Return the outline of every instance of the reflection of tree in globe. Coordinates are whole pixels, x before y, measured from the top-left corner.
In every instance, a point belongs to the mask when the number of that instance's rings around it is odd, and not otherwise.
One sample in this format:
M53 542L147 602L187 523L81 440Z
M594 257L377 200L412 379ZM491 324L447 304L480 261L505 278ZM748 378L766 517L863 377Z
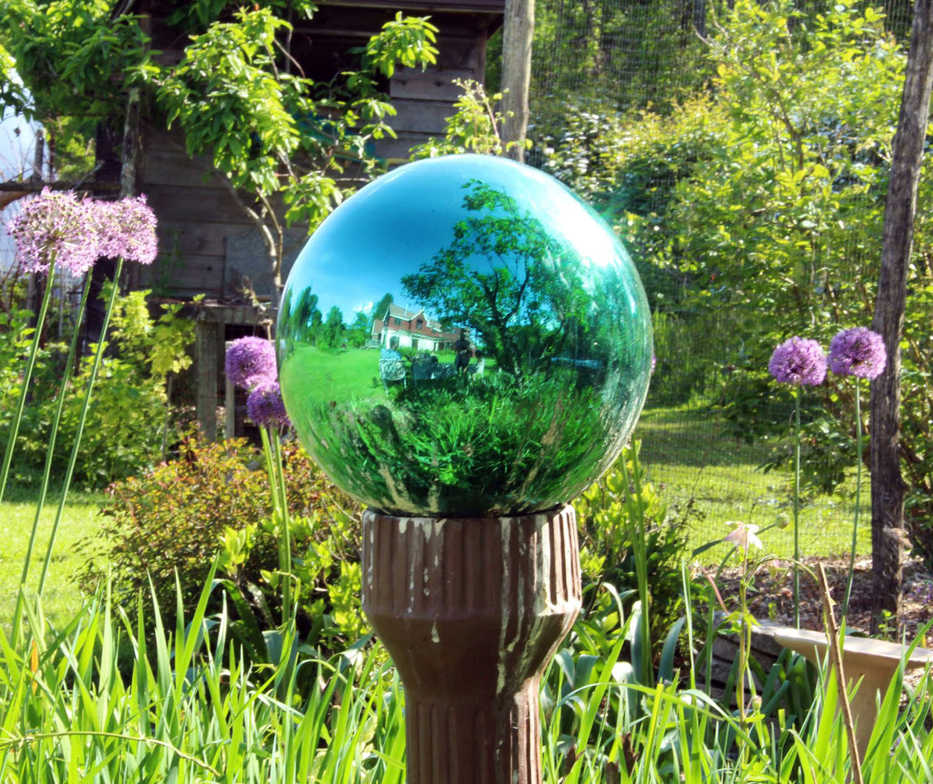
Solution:
M644 400L649 374L651 335L647 302L631 261L606 225L559 183L539 171L503 159L470 155L428 160L404 166L369 185L335 211L309 240L286 283L278 321L280 379L288 412L304 444L329 475L350 494L386 513L435 515L499 515L546 509L573 498L609 466L631 431Z

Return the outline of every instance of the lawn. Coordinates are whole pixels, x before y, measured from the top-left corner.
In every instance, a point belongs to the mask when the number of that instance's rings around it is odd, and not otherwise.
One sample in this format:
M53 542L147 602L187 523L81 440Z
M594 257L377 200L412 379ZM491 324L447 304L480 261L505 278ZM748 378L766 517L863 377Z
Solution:
M43 609L47 618L56 625L76 617L84 599L71 580L71 576L84 564L85 557L76 545L81 538L93 536L97 526L97 510L104 497L99 494L71 493L59 528L43 595ZM21 573L35 514L35 504L23 490L11 494L13 500L0 503L0 609L0 627L7 631L13 615ZM44 507L30 565L28 588L34 591L39 577L58 502L58 498L51 498Z
M691 498L699 515L691 518L690 547L696 547L728 532L727 521L743 520L763 527L773 522L781 511L790 514L791 475L787 472L765 474L755 468L767 455L768 445L749 445L730 438L715 418L705 411L677 408L656 408L644 411L634 437L642 440L642 459L664 499L674 507L683 507ZM73 493L59 531L43 603L44 610L53 623L73 617L83 599L70 579L86 558L75 546L81 538L93 536L98 524L96 514L102 495ZM6 628L11 620L23 560L34 515L34 505L22 490L0 506L0 623ZM806 555L829 555L848 551L852 518L851 487L847 485L849 500L824 495L811 500L801 515L801 550ZM34 587L40 570L56 506L54 499L44 509L30 570L30 585ZM764 541L768 551L787 557L793 552L791 528L767 531ZM871 553L867 490L864 494L859 552ZM359 352L358 379L373 375L377 352ZM722 548L713 548L705 558L714 560L722 556ZM346 372L351 363L334 356Z
M690 546L696 547L721 536L729 530L728 521L741 521L765 527L775 522L781 513L792 516L793 474L789 471L763 472L757 468L769 455L770 445L762 443L749 444L731 437L714 415L705 409L655 408L643 412L634 436L642 441L641 456L651 478L668 504L683 507L692 499L694 508L699 514L691 517ZM851 528L854 510L854 479L846 482L840 494L809 497L800 514L800 547L803 555L832 555L849 552L851 544ZM763 539L766 551L788 558L793 552L792 526L768 530ZM862 509L858 550L862 555L871 553L869 500L867 482L863 475ZM713 548L706 557L711 560L721 557L723 548Z

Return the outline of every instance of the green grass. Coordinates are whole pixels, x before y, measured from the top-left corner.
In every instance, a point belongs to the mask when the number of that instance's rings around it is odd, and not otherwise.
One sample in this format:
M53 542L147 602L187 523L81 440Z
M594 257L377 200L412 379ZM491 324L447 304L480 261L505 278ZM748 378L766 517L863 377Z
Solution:
M691 519L689 544L692 549L720 537L730 530L728 521L741 521L764 527L775 522L781 513L792 516L793 475L791 471L762 472L756 468L768 457L770 445L761 443L748 444L730 436L715 415L703 409L654 408L643 412L634 437L642 440L641 459L662 498L671 505L683 507L691 498L700 516ZM851 529L854 512L854 481L850 480L834 496L820 495L808 499L800 514L800 549L803 556L824 556L848 553L851 545ZM764 534L765 551L781 557L790 557L793 552L792 526L782 529L774 528ZM860 554L870 554L870 505L867 483L863 481L858 550ZM725 554L722 547L707 551L706 560L716 561Z
M635 434L642 442L642 458L663 499L673 506L683 506L692 498L701 517L691 519L690 544L691 549L728 533L727 521L743 520L763 527L773 522L781 511L790 514L792 475L785 471L766 474L755 468L767 457L769 445L745 444L729 437L717 420L704 411L679 408L653 408L644 412ZM70 579L86 558L75 546L80 539L93 536L98 526L97 509L103 495L72 493L58 536L42 604L52 624L72 618L84 600ZM0 504L0 626L8 629L34 514L34 504L28 492L18 491L11 500ZM847 498L823 496L813 499L801 512L801 549L804 556L829 555L849 552L854 490L850 481L845 488ZM35 587L56 506L54 498L44 510L30 571L30 589ZM770 530L764 535L765 550L785 558L792 554L792 530ZM870 554L870 517L867 487L863 491L859 553ZM377 352L359 352L358 374L371 373ZM711 562L723 557L723 546L707 551L705 558ZM335 357L346 370L346 356L339 359Z
M70 578L87 559L75 545L80 539L92 536L98 526L97 511L104 497L99 494L71 493L60 524L43 594L43 608L47 618L54 626L74 618L85 600ZM20 490L11 493L12 500L0 503L0 627L8 631L12 619L21 573L35 514L35 503L28 492ZM32 556L27 584L27 595L36 588L58 502L58 498L50 498L43 510Z

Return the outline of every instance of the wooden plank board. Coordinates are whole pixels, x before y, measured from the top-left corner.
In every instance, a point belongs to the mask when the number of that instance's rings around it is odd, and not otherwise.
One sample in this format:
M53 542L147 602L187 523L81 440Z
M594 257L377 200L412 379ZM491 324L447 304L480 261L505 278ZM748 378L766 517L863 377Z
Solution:
M446 120L453 112L452 104L448 102L434 101L419 101L407 99L401 99L393 102L397 110L397 115L390 120L390 124L398 133L409 132L437 135L443 134L446 126Z
M216 411L218 399L219 366L222 360L223 330L221 325L208 321L196 321L196 352L197 389L196 402L197 416L203 435L209 440L215 440L217 432Z
M407 161L410 156L410 151L413 146L426 142L432 135L406 132L399 133L397 139L387 138L378 141L375 146L375 152L378 157L391 163L397 163Z
M220 175L214 171L207 158L203 156L193 159L182 151L157 147L144 149L139 166L141 187L142 191L153 185L168 185L194 187L224 187L219 179Z
M505 0L404 0L400 2L396 0L321 0L320 5L328 5L362 7L383 7L408 11L414 10L423 11L466 13L484 13L503 14L505 7Z
M224 257L225 251L227 237L240 235L253 227L252 223L195 222L163 219L159 224L159 232L160 248L167 252L180 254L184 256L191 254Z
M484 76L486 39L484 34L462 36L442 34L438 36L437 47L439 51L436 67L443 70L468 70L474 72L474 78L482 81Z
M390 82L390 96L393 100L402 99L430 100L452 102L458 99L463 89L453 83L453 79L476 79L475 71L467 69L429 69L423 72L417 69L404 68L399 70Z
M142 268L140 276L140 285L145 288L152 288L161 296L189 297L199 292L214 297L221 297L223 292L224 257L189 254L184 256L161 255L151 267Z
M194 222L201 221L221 223L239 223L245 219L245 215L227 190L219 187L173 187L169 185L152 185L148 191L149 202L160 220L175 222Z

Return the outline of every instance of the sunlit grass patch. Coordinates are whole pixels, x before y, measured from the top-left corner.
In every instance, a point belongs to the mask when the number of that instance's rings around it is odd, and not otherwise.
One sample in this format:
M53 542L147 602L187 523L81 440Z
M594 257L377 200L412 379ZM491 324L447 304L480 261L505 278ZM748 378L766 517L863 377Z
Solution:
M97 494L71 492L59 528L43 594L43 608L48 620L55 626L74 618L85 599L70 578L88 557L75 546L80 539L93 536L97 526L97 512L105 496ZM36 509L36 502L21 490L12 494L15 500L0 503L0 626L7 632L11 622L23 564ZM27 581L27 595L35 591L59 499L52 496L46 503L41 516Z
M685 507L691 500L696 514L691 519L689 547L693 549L728 532L728 521L741 521L764 527L773 524L780 515L792 516L793 473L787 470L764 472L757 467L769 456L769 444L744 442L729 435L714 413L707 410L679 408L654 408L643 413L635 434L642 442L641 457L662 498L673 507ZM845 554L851 546L851 528L854 511L854 482L847 482L838 494L809 497L800 514L800 540L802 553L807 556ZM765 534L764 544L767 551L781 557L790 557L793 551L793 531L789 524L786 528L773 528ZM858 550L862 554L871 552L868 492L863 491ZM714 547L704 558L716 562L725 553Z

